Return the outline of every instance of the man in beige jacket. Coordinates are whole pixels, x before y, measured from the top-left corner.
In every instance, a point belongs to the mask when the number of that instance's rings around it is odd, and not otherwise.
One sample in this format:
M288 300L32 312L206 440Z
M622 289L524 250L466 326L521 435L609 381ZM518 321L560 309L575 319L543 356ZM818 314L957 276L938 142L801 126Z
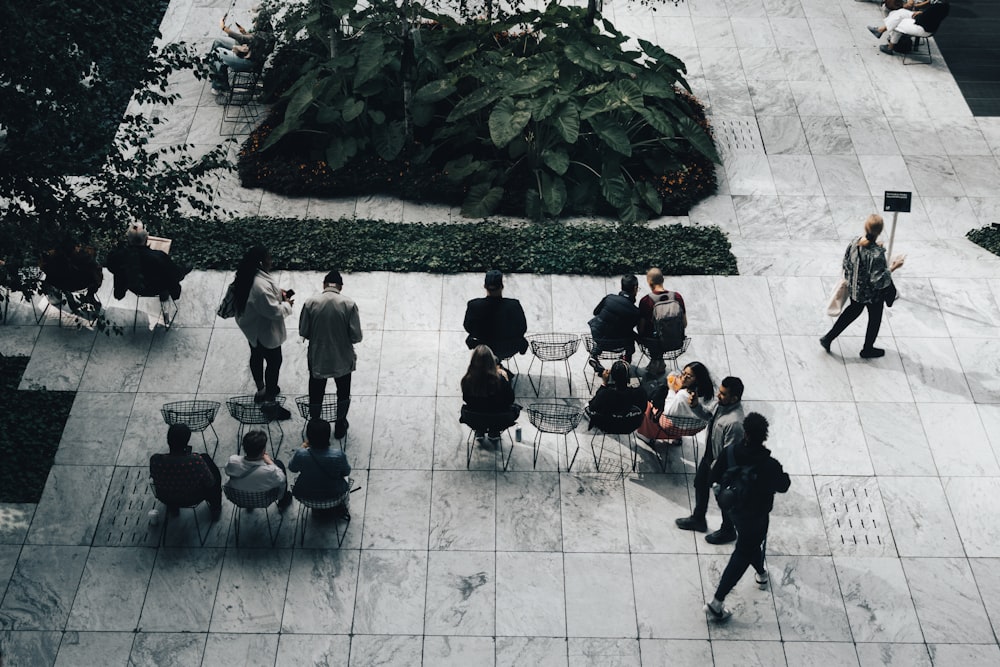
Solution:
M329 272L324 279L324 288L322 292L309 298L304 304L299 320L299 334L309 341L308 353L310 412L311 418L319 418L328 379L333 378L336 384L337 410L334 438L341 439L345 436L349 425L346 419L350 403L351 375L356 367L356 354L353 346L363 340L357 304L351 299L341 294L343 281L340 273L335 270Z

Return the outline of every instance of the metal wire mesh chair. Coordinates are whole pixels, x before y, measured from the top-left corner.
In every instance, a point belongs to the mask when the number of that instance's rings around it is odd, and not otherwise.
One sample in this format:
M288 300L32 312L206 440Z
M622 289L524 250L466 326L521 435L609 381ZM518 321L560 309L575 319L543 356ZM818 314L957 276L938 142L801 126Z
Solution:
M526 407L530 423L537 429L533 442L533 468L536 467L539 448L543 433L562 435L567 465L566 471L570 472L580 447L576 429L583 416L583 409L578 400L571 403L549 402L534 403ZM576 442L576 448L571 459L568 453L568 436L571 432Z
M587 353L587 358L585 362L584 371L585 378L589 391L593 392L595 384L593 371L589 365L590 358L595 348L595 343L593 337L589 334L584 334L582 337ZM621 359L626 353L626 347L623 346L611 349L603 349L597 358L606 361L615 361Z
M166 536L170 515L169 506L177 507L180 509L188 509L192 510L195 522L196 530L199 537L200 545L204 546L211 528L206 530L203 537L200 528L200 523L197 508L203 503L208 502L203 498L192 504L173 504L171 499L162 497L158 494L155 484L151 478L149 484L155 498L166 506L166 510L163 514L162 528L159 543L166 546Z
M677 349L664 351L661 356L664 362L669 361L671 362L675 371L681 370L676 359L686 353L691 343L691 337L685 337L682 347ZM650 352L649 344L642 340L638 340L638 346L641 352L640 361L644 357L652 361L653 356Z
M691 416L668 416L660 412L653 412L652 419L656 427L648 441L648 445L654 451L660 464L661 472L667 472L667 457L669 449L665 447L657 447L658 441L671 440L682 440L686 437L691 437L694 445L694 460L698 462L698 444L697 435L707 427L707 421ZM646 417L647 423L650 417Z
M277 503L282 497L286 489L284 485L275 487L268 491L250 492L234 488L225 483L222 488L225 495L233 504L233 520L235 532L235 544L239 548L240 528L240 518L243 510L263 508L267 523L269 538L273 547L276 543L284 518L284 514L279 507L279 523L272 536L270 517L268 509L271 505Z
M261 425L265 426L271 446L273 456L277 456L277 452L281 445L284 435L281 422L268 415L263 409L264 403L255 403L253 395L241 395L227 399L226 403L227 409L231 416L239 422L236 451L239 452L243 436L247 426ZM271 433L272 422L276 425L279 432L279 436L277 446ZM285 397L280 395L275 397L273 402L283 407L285 402Z
M229 89L225 95L223 107L223 116L220 127L220 134L227 134L231 136L248 135L253 131L259 115L261 106L258 99L259 85L262 68L256 68L251 71L232 71Z
M591 430L598 431L591 437L591 447L596 469L600 472L600 463L602 459L607 435L617 436L628 435L627 445L631 451L632 465L632 471L635 471L637 463L637 445L635 431L641 424L646 413L638 407L634 407L629 413L602 415L587 412L587 416L591 419ZM624 460L619 446L619 460L622 474L624 474ZM600 453L598 453L594 443L600 436Z
M221 404L215 401L201 400L187 400L167 403L162 406L160 411L166 425L183 424L187 425L192 432L199 432L202 437L206 453L209 451L205 434L206 429L211 429L216 442L212 453L213 459L217 450L219 439L213 423Z
M572 395L572 378L568 360L578 350L580 342L580 336L576 334L560 333L543 333L526 336L533 355L527 373L530 382L536 396L540 394L545 363L560 361L564 362L569 391ZM540 362L540 369L538 386L536 387L530 371L536 359Z
M471 467L471 461L473 450L473 443L476 438L476 432L483 433L490 431L497 431L501 433L498 445L500 457L504 472L507 470L514 447L514 442L509 433L509 429L516 423L516 417L512 417L512 412L493 413L473 411L463 405L460 415L460 422L469 426L470 431L466 441L467 459L467 468ZM505 460L503 450L503 438L505 434L510 444L510 449Z
M294 496L299 503L298 523L301 527L300 540L300 546L304 545L304 541L308 518L308 514L303 516L304 509L315 510L326 510L344 506L344 513L336 517L335 529L337 533L338 548L341 547L351 520L350 511L350 497L354 482L353 478L348 478L348 491L336 498L319 500ZM346 525L341 533L339 526L340 521L344 521Z
M301 433L302 440L306 439L306 427L309 420L313 418L313 407L317 408L315 411L315 417L326 421L332 423L336 422L338 405L336 394L325 394L321 404L312 404L308 395L299 396L294 399L299 413L304 421ZM340 442L342 450L346 450L347 446L347 434Z

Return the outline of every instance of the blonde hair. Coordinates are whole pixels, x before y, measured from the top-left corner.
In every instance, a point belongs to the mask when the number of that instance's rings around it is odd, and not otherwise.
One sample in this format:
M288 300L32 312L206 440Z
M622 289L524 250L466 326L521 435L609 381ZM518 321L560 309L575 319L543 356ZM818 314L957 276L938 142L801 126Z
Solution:
M871 214L866 218L865 225L865 238L860 241L858 245L867 246L873 244L884 229L884 220L880 214Z

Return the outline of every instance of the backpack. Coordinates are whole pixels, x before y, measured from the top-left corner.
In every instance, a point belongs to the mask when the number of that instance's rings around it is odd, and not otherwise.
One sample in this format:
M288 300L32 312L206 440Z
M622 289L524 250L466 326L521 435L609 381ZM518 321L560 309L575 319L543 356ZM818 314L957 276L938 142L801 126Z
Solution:
M653 305L653 320L654 330L665 350L669 351L681 349L685 340L684 310L677 298L676 292L668 291L660 295Z
M716 490L716 499L719 507L724 511L730 512L742 509L749 508L753 501L753 489L757 483L758 475L754 465L736 465L731 445L727 454L729 466Z

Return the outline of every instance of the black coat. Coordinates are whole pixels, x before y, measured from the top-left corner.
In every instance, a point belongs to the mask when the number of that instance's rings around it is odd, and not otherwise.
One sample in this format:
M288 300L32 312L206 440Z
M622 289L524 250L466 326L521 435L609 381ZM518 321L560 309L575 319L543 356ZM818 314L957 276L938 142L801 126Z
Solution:
M770 456L770 451L765 447L748 448L744 442L727 446L713 464L710 477L711 483L719 483L730 466L730 449L732 451L736 466L753 466L757 476L757 483L752 486L752 498L748 506L739 508L733 513L745 516L752 516L769 513L773 507L773 500L775 493L786 493L790 486L790 478L778 461Z
M639 309L635 304L632 296L624 291L617 294L609 294L602 299L594 310L594 316L589 323L594 340L622 342L634 342L636 335L634 329L639 320Z

